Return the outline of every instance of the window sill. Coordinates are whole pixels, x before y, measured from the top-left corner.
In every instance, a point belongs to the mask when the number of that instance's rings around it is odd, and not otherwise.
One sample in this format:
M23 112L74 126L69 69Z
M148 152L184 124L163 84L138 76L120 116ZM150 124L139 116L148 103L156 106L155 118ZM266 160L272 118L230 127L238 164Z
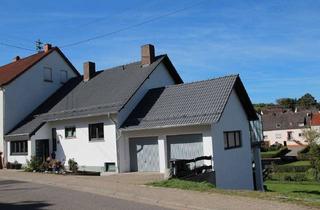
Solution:
M10 156L26 156L29 154L27 153L11 153Z
M103 138L99 138L95 139L90 139L89 142L103 142L106 140Z
M65 139L76 139L76 136L72 137L65 137Z

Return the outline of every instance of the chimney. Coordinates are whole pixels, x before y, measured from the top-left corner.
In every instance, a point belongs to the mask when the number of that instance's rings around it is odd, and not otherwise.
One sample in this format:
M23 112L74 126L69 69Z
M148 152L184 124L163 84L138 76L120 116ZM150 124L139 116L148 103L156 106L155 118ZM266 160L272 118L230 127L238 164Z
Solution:
M85 82L90 80L94 75L96 71L95 68L95 63L93 62L87 61L89 62L85 62L83 65L83 70L84 74L83 79Z
M19 60L20 60L20 56L15 56L12 61L15 62Z
M47 44L44 45L44 52L48 52L52 47L52 45L47 43Z
M154 62L155 58L155 51L154 46L150 44L146 44L141 47L141 62L142 66L146 66L152 64Z

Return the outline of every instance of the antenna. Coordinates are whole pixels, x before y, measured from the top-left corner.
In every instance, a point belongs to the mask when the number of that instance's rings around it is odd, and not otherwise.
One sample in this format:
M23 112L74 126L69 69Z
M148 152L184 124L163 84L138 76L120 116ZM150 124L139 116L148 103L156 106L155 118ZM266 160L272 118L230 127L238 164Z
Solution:
M35 42L36 46L35 44L36 50L38 52L40 52L43 48L43 42L39 41L41 40L39 39L36 41Z

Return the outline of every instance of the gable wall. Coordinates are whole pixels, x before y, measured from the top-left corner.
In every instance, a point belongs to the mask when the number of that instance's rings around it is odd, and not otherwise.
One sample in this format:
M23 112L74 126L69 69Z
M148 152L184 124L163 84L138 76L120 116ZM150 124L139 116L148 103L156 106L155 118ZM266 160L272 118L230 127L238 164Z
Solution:
M61 86L60 79L60 70L66 70L68 73L68 79L77 76L73 71L56 51L54 51L49 55L44 58L34 66L30 69L21 75L12 82L5 86L4 126L4 133L9 132L12 128L23 119ZM48 67L52 68L52 76L53 82L45 82L43 78L44 72L43 67Z
M4 105L4 101L3 90L0 88L0 152L4 152L3 150L3 146L4 146L1 142L3 142L3 136L4 138L3 131L4 126L3 124L4 120L3 122L4 115L3 117Z
M216 175L216 184L218 188L233 189L253 189L253 182L252 159L249 125L248 119L241 103L235 91L233 90L219 122L212 125L213 150L214 168ZM224 131L236 131L241 130L242 147L226 150L224 148Z
M167 85L171 85L176 83L169 73L166 67L162 62L153 72L150 76L133 96L121 111L119 112L118 117L118 125L120 126L126 119L132 111L137 105L147 92L149 90L153 88L163 87Z

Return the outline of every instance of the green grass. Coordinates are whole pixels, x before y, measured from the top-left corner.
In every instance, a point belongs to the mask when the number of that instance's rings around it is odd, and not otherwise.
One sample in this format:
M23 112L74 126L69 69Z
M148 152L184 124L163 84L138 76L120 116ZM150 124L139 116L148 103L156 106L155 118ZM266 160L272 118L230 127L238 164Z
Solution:
M297 161L286 164L283 165L287 166L310 166L310 161L309 161L303 160L305 161Z
M279 150L275 151L273 151L261 152L261 157L264 158L270 158L277 157L277 156L279 152Z
M181 189L186 190L204 191L209 191L215 188L215 186L207 182L196 182L183 180L175 179L169 179L171 180L167 180L155 182L148 184L149 185L157 187L164 187Z
M320 207L320 183L310 182L303 182L299 183L295 182L290 182L268 181L264 183L267 187L267 192L249 191L230 190L226 190L216 189L213 185L206 182L197 182L187 181L176 179L169 179L171 180L160 181L147 184L156 187L161 187L176 188L186 190L192 190L204 192L219 193L231 195L250 197L259 198L259 199L276 200L284 202L288 202L303 205Z

